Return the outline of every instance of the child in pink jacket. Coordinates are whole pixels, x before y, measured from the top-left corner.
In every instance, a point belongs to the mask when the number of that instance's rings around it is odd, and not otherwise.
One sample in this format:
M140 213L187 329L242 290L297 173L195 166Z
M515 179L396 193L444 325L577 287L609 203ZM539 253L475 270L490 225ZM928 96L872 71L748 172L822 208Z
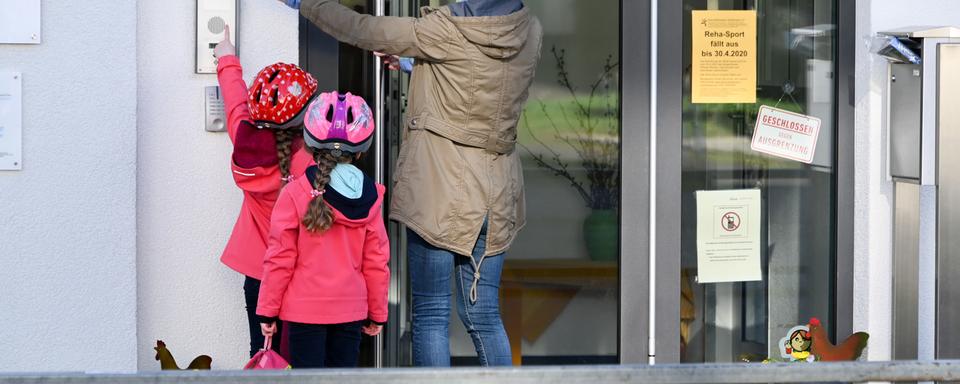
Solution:
M353 367L357 365L362 332L372 336L379 334L388 316L389 243L382 214L384 188L350 163L369 148L375 127L370 109L361 97L333 92L322 94L310 104L304 122L304 139L316 162L304 175L281 190L272 216L269 245L263 265L263 277L257 311L264 337L275 335L277 319L284 320L289 339L291 364L294 368Z
M256 313L263 259L266 249L270 218L281 187L303 173L313 161L308 153L303 150L302 127L303 112L307 104L317 92L317 82L307 73L293 65L279 63L269 66L260 72L249 89L243 79L240 62L231 43L227 26L224 39L214 50L218 60L218 77L227 115L227 130L234 147L231 160L232 173L236 184L243 192L243 200L238 218L221 258L224 264L245 276L244 289L250 333L250 356L263 347L264 341ZM279 349L281 343L278 335L273 341L274 349Z

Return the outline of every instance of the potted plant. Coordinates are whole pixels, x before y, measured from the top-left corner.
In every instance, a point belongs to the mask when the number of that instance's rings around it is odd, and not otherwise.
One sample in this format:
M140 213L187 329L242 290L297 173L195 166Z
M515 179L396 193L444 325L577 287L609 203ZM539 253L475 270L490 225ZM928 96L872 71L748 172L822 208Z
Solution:
M541 122L540 127L552 135L552 148L531 126L529 113L523 112L524 124L533 141L545 151L538 153L527 146L521 145L537 165L568 181L592 212L583 222L583 235L590 258L599 261L615 261L618 254L618 210L620 198L620 163L619 106L617 95L616 63L612 56L608 56L598 77L585 92L579 92L570 79L564 50L553 47L551 51L557 65L557 82L568 96L566 100L554 105L538 100ZM582 168L582 176L571 170L571 161L563 158L557 145L566 146L576 154L576 161Z

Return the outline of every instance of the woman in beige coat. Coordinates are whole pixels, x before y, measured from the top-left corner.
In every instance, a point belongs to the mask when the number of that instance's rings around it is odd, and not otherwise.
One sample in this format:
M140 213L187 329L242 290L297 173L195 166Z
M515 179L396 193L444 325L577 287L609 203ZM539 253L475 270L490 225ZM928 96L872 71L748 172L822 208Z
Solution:
M297 9L320 29L341 41L367 50L417 59L411 77L408 113L394 181L390 218L408 226L408 253L413 304L413 359L416 366L446 366L450 364L448 323L450 311L450 277L456 276L458 314L473 340L482 365L511 365L510 346L499 314L498 293L504 255L525 222L522 169L516 145L516 129L540 55L542 32L540 22L517 0L470 0L439 8L422 8L420 18L376 17L356 13L333 0L279 0Z

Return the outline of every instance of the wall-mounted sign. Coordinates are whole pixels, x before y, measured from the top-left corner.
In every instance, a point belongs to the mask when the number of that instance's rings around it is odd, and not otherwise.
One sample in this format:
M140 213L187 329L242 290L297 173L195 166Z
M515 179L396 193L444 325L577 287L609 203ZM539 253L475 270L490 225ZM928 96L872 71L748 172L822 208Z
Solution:
M765 105L760 108L757 118L751 145L752 150L806 163L811 163L814 158L821 122L820 118L799 114Z
M756 11L692 11L692 76L691 83L692 103L755 103L757 83L756 27L757 19Z
M16 72L0 72L0 170L22 170L22 96L21 74Z
M41 44L41 0L0 0L0 44Z
M760 256L761 214L761 195L759 189L739 190L696 191L697 215L697 271L699 283L737 282L742 281L758 281L762 279Z

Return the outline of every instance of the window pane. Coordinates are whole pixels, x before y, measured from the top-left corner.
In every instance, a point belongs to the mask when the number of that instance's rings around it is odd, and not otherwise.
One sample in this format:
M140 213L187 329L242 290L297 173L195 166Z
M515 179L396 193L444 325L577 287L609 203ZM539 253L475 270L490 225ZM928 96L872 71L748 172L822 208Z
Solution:
M685 362L729 362L781 356L777 345L791 327L806 323L812 317L820 317L832 332L834 309L835 176L833 167L835 126L834 109L835 0L684 0L684 52L682 171L681 359ZM742 10L757 10L757 82L757 104L694 104L690 103L691 71L691 10ZM696 190L760 189L762 198L761 257L763 280L758 282L697 284ZM762 104L819 118L822 122L813 163L808 164L771 156L751 150L751 140L758 109Z
M544 31L542 57L518 133L523 160L526 195L527 224L507 254L502 281L501 310L515 352L522 353L524 364L555 364L616 363L618 340L618 218L620 162L618 94L619 90L619 2L614 0L577 1L573 0L525 0L525 4L541 21ZM476 363L474 346L458 319L451 322L453 362Z

